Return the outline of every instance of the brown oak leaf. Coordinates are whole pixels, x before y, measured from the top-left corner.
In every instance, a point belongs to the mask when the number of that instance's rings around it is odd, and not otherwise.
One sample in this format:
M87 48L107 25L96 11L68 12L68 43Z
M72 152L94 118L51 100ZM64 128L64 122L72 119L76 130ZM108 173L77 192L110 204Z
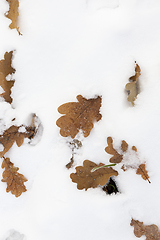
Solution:
M3 89L4 91L0 96L4 98L6 102L11 103L12 103L12 98L10 96L11 92L11 88L13 87L15 80L11 80L9 81L5 78L10 74L12 75L14 72L15 74L15 69L11 66L13 54L13 51L9 51L11 52L6 52L4 56L4 60L1 60L0 63L0 85Z
M119 154L113 147L113 141L112 137L108 137L107 140L108 145L105 149L105 151L109 154L113 155L113 157L111 157L109 161L112 163L120 163L122 161L123 157L123 155Z
M132 219L130 225L133 226L134 226L134 235L138 238L139 238L143 235L147 236L146 237L146 240L160 240L160 232L157 226L157 225L154 224L150 225L144 225L143 222L141 222L137 220Z
M6 168L5 169L2 175L3 179L0 181L8 183L7 184L6 192L10 192L17 197L19 197L23 192L27 191L26 186L25 188L24 182L28 181L23 175L17 172L19 169L18 167L14 167L14 165L10 160L9 158L4 158L3 162L2 163L2 168Z
M142 175L141 176L144 180L148 180L149 183L151 183L149 179L148 173L146 169L145 168L145 164L140 164L138 167L137 172L136 170L136 174Z
M91 172L91 170L95 167L105 165L101 163L98 165L95 163L88 160L86 160L83 162L83 166L80 166L76 167L76 173L69 174L73 182L77 183L77 187L80 191L81 190L85 188L86 191L89 188L95 188L99 185L104 186L108 181L111 176L117 176L118 174L118 172L111 167L106 168L102 168L95 170L97 171Z
M16 126L12 125L14 126L12 126L3 132L3 135L0 135L0 144L2 144L3 148L3 149L0 153L0 157L3 157L6 152L11 148L14 143L15 141L18 147L19 147L23 144L24 138L29 138L29 139L33 136L34 132L35 132L33 127L26 127L25 130L27 131L23 132L19 132L20 127Z
M149 179L148 173L145 168L145 164L140 164L139 166L136 162L134 163L129 163L129 160L130 154L129 154L127 159L124 159L124 153L126 153L128 149L128 145L126 141L124 140L122 140L121 146L122 154L120 154L114 149L113 145L113 141L112 137L108 137L107 140L108 145L105 149L105 151L109 154L113 155L113 157L111 157L109 161L112 163L120 163L122 162L123 164L121 168L124 172L125 171L131 168L138 170L136 172L136 174L142 175L140 176L145 180L146 180L150 183L151 183ZM132 146L132 151L137 152L137 148L134 146Z
M141 74L141 70L138 64L136 64L135 71L135 75L129 78L130 83L127 83L125 87L125 88L129 93L127 100L132 103L133 107L134 106L134 102L138 94L138 86L137 82L138 78Z
M66 103L62 105L58 108L58 112L65 115L59 118L56 122L57 126L61 128L60 130L60 134L64 137L72 136L70 137L73 138L76 136L80 129L83 131L84 137L87 137L90 133L93 127L93 122L94 120L98 121L100 120L102 116L99 112L99 110L101 106L101 97L99 96L96 98L87 99L83 97L79 94L77 97L78 102L72 102Z
M11 20L12 21L10 25L9 26L10 29L16 29L18 31L19 35L22 35L19 30L18 23L19 9L18 11L19 5L19 0L6 0L9 4L9 10L6 14L5 12L5 16Z

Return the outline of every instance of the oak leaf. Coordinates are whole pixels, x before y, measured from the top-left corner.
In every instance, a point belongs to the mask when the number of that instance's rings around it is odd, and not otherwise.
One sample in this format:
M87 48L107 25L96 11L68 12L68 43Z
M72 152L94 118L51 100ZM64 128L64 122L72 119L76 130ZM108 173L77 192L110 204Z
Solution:
M19 5L19 0L6 0L9 4L9 10L6 14L5 12L5 16L11 20L12 21L10 25L9 26L10 29L16 29L18 32L20 36L21 34L19 30L18 23L19 9L18 11Z
M11 52L6 52L4 56L4 60L1 60L0 63L0 85L3 89L4 91L0 96L4 98L6 102L11 103L12 103L12 98L10 96L11 92L11 88L13 87L15 80L13 80L7 81L6 77L10 74L13 75L11 74L15 73L15 69L11 66L13 54L13 51L9 51Z
M105 149L105 151L109 154L113 155L113 157L111 157L109 161L112 163L116 163L114 164L120 163L122 162L123 164L121 168L124 171L128 170L130 168L137 169L136 174L142 175L140 176L145 180L146 180L150 183L151 183L149 179L148 173L146 169L145 168L145 164L137 164L137 162L133 163L132 161L131 164L129 160L130 156L130 152L127 156L128 145L126 141L124 140L122 140L121 146L122 154L120 154L114 149L113 145L113 141L112 137L108 137L107 140L108 145ZM132 146L132 151L134 151L134 153L137 153L137 148L134 146ZM125 158L124 159L124 154L126 154Z
M98 121L100 120L102 116L99 112L99 110L101 106L101 97L99 96L96 98L87 99L83 97L79 94L77 97L78 102L72 102L66 103L62 105L58 108L58 112L65 115L59 118L56 122L57 126L61 128L60 130L60 134L64 137L72 136L70 137L73 138L76 136L80 129L83 131L84 137L87 137L94 126L93 123L94 120Z
M17 197L19 197L23 192L27 191L26 186L25 188L24 182L28 181L22 174L18 173L19 168L18 167L14 167L14 165L10 160L9 158L4 158L3 162L2 163L2 168L6 168L5 169L2 175L3 179L0 181L8 183L7 184L6 192L10 192Z
M73 182L77 183L77 188L80 190L84 189L84 187L86 191L89 188L95 188L99 185L104 186L108 181L111 176L117 176L118 174L118 172L111 167L107 168L100 168L93 172L91 172L92 169L99 166L103 165L105 165L101 163L98 165L95 163L88 160L86 160L83 162L83 166L80 166L76 167L76 173L69 174Z
M138 86L137 82L138 78L141 74L141 70L138 64L136 64L135 71L135 75L129 78L130 83L127 83L125 87L125 88L129 93L127 100L132 103L133 107L134 106L134 102L138 94Z
M108 145L105 149L105 151L109 154L113 155L113 157L111 157L109 161L112 163L120 163L122 161L123 157L123 155L119 154L113 147L113 139L110 137L108 137L107 140Z
M145 164L140 164L136 172L136 174L142 175L141 176L144 180L148 180L149 183L151 183L149 179L149 176L147 170L145 168Z
M157 226L157 225L154 224L150 225L144 225L143 222L141 222L137 220L132 219L130 225L133 226L134 226L134 235L138 238L139 238L143 235L147 236L146 237L146 240L160 240L160 232Z
M0 153L0 157L3 157L6 152L11 148L15 141L17 145L19 147L23 144L24 140L24 138L29 138L29 139L33 136L34 132L34 128L32 127L27 127L25 128L25 132L19 132L20 127L16 126L12 125L14 126L12 126L3 132L3 135L0 135L0 142L3 146L3 150Z

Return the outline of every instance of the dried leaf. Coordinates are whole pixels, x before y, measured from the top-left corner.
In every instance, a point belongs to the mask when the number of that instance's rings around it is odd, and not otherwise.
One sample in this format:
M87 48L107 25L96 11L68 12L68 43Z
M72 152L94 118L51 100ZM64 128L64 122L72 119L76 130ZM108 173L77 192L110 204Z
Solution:
M105 149L105 150L108 154L112 154L114 156L112 157L111 157L109 161L112 163L117 163L115 164L122 162L123 164L121 168L124 172L125 171L131 168L132 168L137 170L136 174L142 175L141 176L144 180L148 180L149 183L151 183L149 179L148 173L145 168L145 164L141 164L139 166L136 162L134 163L132 162L131 164L129 161L130 154L129 154L127 159L125 159L124 160L124 153L126 153L128 149L128 145L126 141L124 140L122 140L121 146L121 150L123 151L122 155L117 152L114 148L113 145L113 141L112 137L108 137L107 140L108 145ZM136 151L137 153L137 148L134 146L132 146L132 151L134 151L134 155ZM123 163L122 161L123 159ZM126 158L126 155L125 157Z
M134 235L138 238L139 238L143 235L147 236L146 237L146 240L160 240L160 232L157 226L157 225L154 224L150 225L144 225L143 222L140 222L137 220L132 219L130 225L133 226L134 226Z
M111 176L117 176L118 174L119 173L112 168L113 167L106 168L102 168L95 170L97 171L91 172L91 170L95 167L97 167L103 165L102 163L98 165L93 162L89 161L90 160L86 160L83 162L83 166L80 166L76 167L76 173L69 174L73 182L77 183L77 187L80 191L81 190L85 188L86 191L89 188L94 188L98 186L99 185L104 186L108 181Z
M6 102L11 103L12 103L12 98L10 96L11 92L11 88L13 87L15 80L13 80L7 81L6 77L10 74L13 75L11 74L15 73L15 69L13 68L12 68L11 64L13 55L13 51L9 51L11 52L6 52L4 56L4 60L1 60L0 63L0 85L3 89L4 91L0 96L4 98Z
M19 10L18 12L19 4L19 0L6 0L9 4L9 10L6 14L5 12L5 16L11 20L12 22L9 26L10 29L16 29L18 32L20 36L21 34L19 30L18 23Z
M109 161L112 163L120 163L122 161L123 157L123 155L120 155L113 147L113 141L112 137L108 137L107 140L108 145L105 149L105 151L109 154L113 155L113 157L111 157Z
M77 97L78 102L74 102L66 103L62 105L58 108L58 112L65 115L59 118L56 123L59 128L60 126L60 134L64 137L72 136L70 137L73 138L76 136L80 129L82 129L85 138L86 137L90 134L90 132L93 127L93 122L94 120L98 121L100 120L102 116L99 112L99 110L101 106L101 97L99 96L96 98L87 99L83 97L79 94Z
M141 175L141 176L144 180L148 180L149 183L151 183L149 179L148 173L146 169L145 168L145 164L143 164L139 165L139 166L136 173L137 174Z
M130 92L129 93L127 100L132 103L133 107L134 106L134 102L138 94L138 89L137 82L138 78L141 74L141 72L140 74L141 70L138 64L136 64L135 71L135 75L129 78L130 83L127 83L125 87L126 90Z
M14 143L15 142L16 142L18 147L19 147L23 144L24 138L29 138L33 136L34 132L34 128L30 127L26 127L26 131L24 132L19 132L19 128L21 127L15 126L13 125L8 129L3 132L3 135L0 135L0 142L3 146L4 147L3 151L0 152L0 157L3 157L6 152L11 148Z
M3 177L2 182L6 182L7 183L7 187L6 192L12 191L10 192L15 195L17 197L19 197L23 192L27 191L25 186L24 184L27 180L23 175L17 172L19 169L18 167L14 167L14 165L10 160L9 158L4 158L3 162L2 163L2 168L6 168L5 169L2 175Z

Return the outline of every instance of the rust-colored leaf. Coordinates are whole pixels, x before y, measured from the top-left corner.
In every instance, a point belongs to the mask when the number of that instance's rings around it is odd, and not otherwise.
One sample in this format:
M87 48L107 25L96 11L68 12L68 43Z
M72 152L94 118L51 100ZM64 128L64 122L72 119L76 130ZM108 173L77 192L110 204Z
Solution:
M120 163L122 162L123 164L121 168L124 172L125 171L131 168L137 170L136 174L142 175L141 176L144 180L148 180L149 183L151 183L149 179L148 173L145 168L145 164L140 164L140 165L136 162L130 161L129 162L131 154L130 151L128 153L128 145L126 141L124 140L122 140L121 147L121 149L123 153L121 154L118 153L117 150L114 149L113 145L113 141L112 137L108 137L107 140L108 145L105 149L105 151L109 154L113 155L113 157L111 157L109 161L112 163ZM133 155L137 153L137 148L134 146L132 146ZM139 156L136 156L135 161L137 158Z
M150 225L144 225L143 222L141 222L137 220L132 219L130 225L134 227L134 235L138 238L139 238L143 235L147 236L146 237L146 240L160 240L160 232L157 226L157 225L154 224Z
M58 108L58 112L65 115L59 118L56 123L59 128L60 126L60 134L64 137L72 136L70 137L73 138L76 136L80 129L83 131L84 137L87 137L90 133L93 127L93 120L98 121L100 120L102 116L99 112L99 110L101 106L101 97L99 96L96 98L87 99L83 97L79 94L77 97L78 102L72 102L66 103L62 105Z
M3 162L2 163L2 168L6 168L5 169L2 175L3 177L2 182L6 182L7 184L6 192L10 192L17 197L19 197L23 192L27 191L26 186L25 188L24 182L28 181L22 174L18 173L19 168L18 167L14 167L14 165L10 160L9 158L4 158Z
M107 168L102 168L95 170L97 171L91 172L91 170L95 167L97 167L103 165L102 163L98 165L93 162L89 161L90 160L86 160L83 162L83 166L80 166L76 167L76 173L69 174L73 182L77 183L77 188L80 190L84 189L86 190L89 188L95 188L99 185L104 186L108 181L111 176L117 176L118 174L118 172L111 167Z
M16 126L12 125L14 126L12 126L3 132L3 135L0 135L0 142L3 146L3 151L0 152L0 157L3 157L6 152L11 148L14 143L15 142L16 142L18 147L19 147L23 144L24 138L29 138L33 136L34 134L34 128L30 127L26 127L25 130L25 132L19 132L20 127Z
M11 20L12 21L10 25L9 26L10 29L16 29L18 32L20 36L21 34L19 30L18 24L19 8L18 10L19 6L19 0L6 0L9 4L9 10L6 14L5 12L5 16Z
M12 68L11 63L12 63L13 51L9 51L11 52L6 52L4 56L4 59L0 61L0 85L3 89L4 91L0 96L4 98L6 102L11 103L12 103L12 98L10 97L11 93L11 88L13 87L15 80L10 80L9 82L6 78L10 73L11 75L16 72L14 68Z
M138 78L141 74L141 70L138 64L136 64L135 71L135 75L129 78L130 83L127 83L125 87L125 88L129 93L127 100L132 103L133 107L134 106L134 102L138 94L138 87L137 82Z
M113 155L113 157L111 157L109 161L112 163L120 163L122 161L123 157L123 155L120 155L113 147L113 141L112 137L108 137L107 140L108 145L105 149L105 151L109 154Z
M145 164L141 164L140 166L139 164L138 170L137 168L136 174L142 175L141 176L144 180L148 180L149 183L151 183L149 179L148 173L146 169L145 168Z

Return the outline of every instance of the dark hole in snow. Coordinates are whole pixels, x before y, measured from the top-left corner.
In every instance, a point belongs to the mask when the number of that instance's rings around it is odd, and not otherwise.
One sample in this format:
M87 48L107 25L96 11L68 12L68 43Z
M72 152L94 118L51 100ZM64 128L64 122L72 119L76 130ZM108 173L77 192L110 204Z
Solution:
M108 182L102 187L102 190L106 192L106 194L110 194L115 193L115 195L118 191L119 193L118 188L115 181L114 182L113 178L110 178Z

